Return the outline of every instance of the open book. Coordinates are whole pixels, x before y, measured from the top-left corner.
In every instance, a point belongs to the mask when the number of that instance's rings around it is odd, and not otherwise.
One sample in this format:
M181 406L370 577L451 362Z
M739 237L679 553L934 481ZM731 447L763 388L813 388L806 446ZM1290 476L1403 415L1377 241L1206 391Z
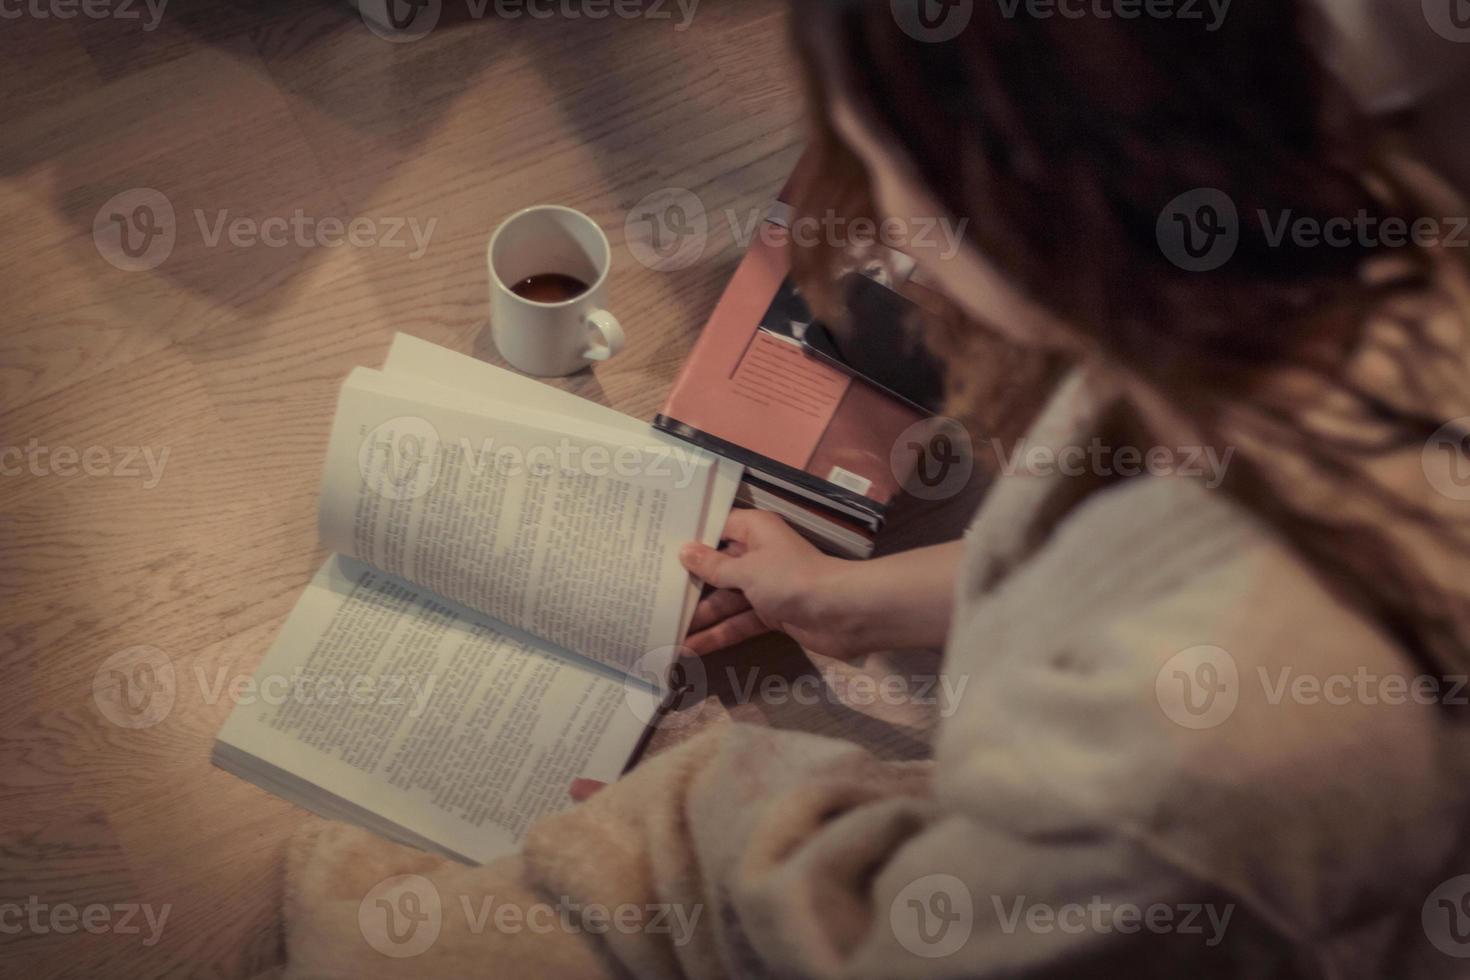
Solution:
M678 563L678 548L689 539L716 545L741 476L740 468L603 406L418 339L399 334L382 371L356 368L343 385L330 440L320 498L320 534L332 553L306 589L255 675L254 696L237 704L215 743L214 763L325 816L356 822L395 839L477 863L511 851L534 818L565 806L573 777L616 779L657 711L666 677L698 601L698 586Z

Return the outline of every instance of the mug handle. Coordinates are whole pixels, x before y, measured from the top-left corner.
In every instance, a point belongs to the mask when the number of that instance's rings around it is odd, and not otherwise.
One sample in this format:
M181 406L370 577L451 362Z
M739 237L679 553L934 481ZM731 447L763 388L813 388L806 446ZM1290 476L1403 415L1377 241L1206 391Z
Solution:
M584 324L597 334L600 342L594 343L581 353L583 357L591 361L607 361L621 351L625 345L625 334L617 318L605 310L595 310L584 317Z

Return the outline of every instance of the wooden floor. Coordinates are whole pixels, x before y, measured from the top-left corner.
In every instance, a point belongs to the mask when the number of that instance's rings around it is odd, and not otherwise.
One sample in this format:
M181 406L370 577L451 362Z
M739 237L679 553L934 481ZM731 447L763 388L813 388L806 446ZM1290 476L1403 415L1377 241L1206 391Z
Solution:
M386 43L338 3L174 0L153 32L136 20L25 17L0 21L0 296L0 498L0 976L255 976L281 960L277 902L283 840L309 816L208 764L210 744L232 703L212 694L220 679L249 676L322 555L315 534L315 496L336 388L352 365L377 365L399 329L463 351L484 350L486 237L503 216L533 202L561 202L594 215L614 242L613 306L629 329L629 354L569 385L639 417L650 417L740 254L725 221L715 220L705 258L675 274L645 269L623 244L627 211L648 192L676 185L698 193L712 215L765 206L798 158L802 106L787 66L781 5L767 0L704 0L686 31L675 20L469 20L452 16L414 43ZM239 245L210 236L220 220L290 218L298 211L312 220L437 223L421 258L402 248ZM105 261L93 236L98 211L120 192L157 190L175 210L176 243L153 270L127 271ZM157 649L175 668L176 701L157 725L131 730L108 720L92 693L106 659L138 645ZM143 916L89 933L64 908L168 905L171 909L156 943Z

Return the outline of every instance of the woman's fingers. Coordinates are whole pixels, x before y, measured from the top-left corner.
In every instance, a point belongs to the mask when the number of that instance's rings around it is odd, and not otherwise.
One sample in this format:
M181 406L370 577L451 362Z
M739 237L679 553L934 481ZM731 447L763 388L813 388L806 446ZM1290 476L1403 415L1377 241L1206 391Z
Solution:
M577 802L583 802L605 787L606 783L598 780L583 778L572 779L569 792L572 799Z
M696 633L732 616L751 608L743 593L734 590L722 589L711 593L700 600L692 617L689 632Z
M755 515L760 512L748 508L738 507L731 510L728 516L721 536L723 540L743 543L748 541L753 524L759 522Z
M770 631L766 625L752 609L724 620L688 638L685 645L689 651L697 655L709 654Z
M681 548L680 559L685 568L702 581L719 588L736 589L742 588L745 583L744 569L741 564L742 559L715 550L695 542L690 542Z
M781 538L797 538L797 532L781 517L773 513L751 508L740 507L732 510L728 516L722 534L722 541L748 546L775 541Z

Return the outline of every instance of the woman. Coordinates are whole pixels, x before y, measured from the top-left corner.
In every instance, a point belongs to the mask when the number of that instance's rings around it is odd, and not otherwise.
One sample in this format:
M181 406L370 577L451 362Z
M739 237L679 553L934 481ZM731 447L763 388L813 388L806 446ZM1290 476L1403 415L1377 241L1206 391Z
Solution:
M943 644L946 672L970 678L963 701L940 728L933 765L887 764L848 744L795 733L726 725L648 761L624 781L534 828L523 856L482 870L436 870L443 894L493 883L502 902L665 905L684 912L685 930L482 937L474 948L443 941L411 967L430 974L853 977L1452 977L1470 954L1470 810L1465 797L1466 715L1455 680L1470 666L1470 543L1462 451L1469 426L1466 256L1446 240L1391 247L1365 233L1400 220L1466 213L1439 173L1470 187L1453 147L1465 50L1429 29L1417 3L1236 3L1218 22L1116 14L1142 5L1089 5L1075 18L1035 4L802 0L796 31L809 70L823 171L802 194L804 210L871 208L879 218L970 217L967 248L950 262L916 256L955 310L932 340L948 362L959 412L975 399L973 353L992 331L1078 363L1026 440L1028 446L1207 447L1231 462L1218 490L1184 475L1119 476L1122 466L1094 465L1085 476L1014 473L997 482L963 542L859 564L822 557L772 517L735 514L723 553L690 545L685 564L716 589L701 607L690 645L702 653L775 628L826 654ZM831 256L802 256L809 295L821 299ZM342 965L313 959L309 925L292 937L298 971ZM296 873L343 858L328 839ZM969 25L948 38L942 20L968 11ZM1333 245L1298 228L1340 229Z

